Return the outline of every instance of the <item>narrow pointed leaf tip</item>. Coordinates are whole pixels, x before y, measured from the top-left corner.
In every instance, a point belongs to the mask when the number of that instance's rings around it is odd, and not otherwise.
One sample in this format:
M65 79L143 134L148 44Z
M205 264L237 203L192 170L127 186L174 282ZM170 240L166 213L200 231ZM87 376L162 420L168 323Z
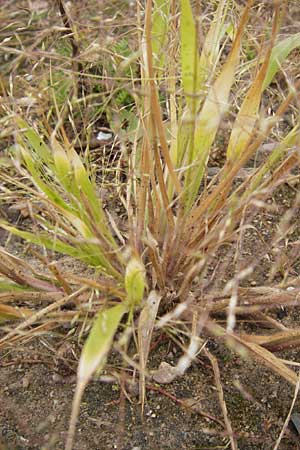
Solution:
M264 90L270 85L277 73L281 68L281 66L285 61L288 56L295 48L300 47L300 33L295 34L284 39L279 41L273 49L271 54L267 72L264 80L263 89Z
M127 293L128 299L130 306L139 305L143 298L146 285L145 274L145 270L143 265L138 258L134 257L130 259L126 268L125 279L125 288Z

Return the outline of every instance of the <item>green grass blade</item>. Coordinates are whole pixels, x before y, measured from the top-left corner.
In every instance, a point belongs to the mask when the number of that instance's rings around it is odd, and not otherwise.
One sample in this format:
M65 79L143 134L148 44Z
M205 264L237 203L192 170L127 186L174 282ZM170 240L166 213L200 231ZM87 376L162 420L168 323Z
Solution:
M99 229L101 234L106 238L115 249L117 248L115 241L107 225L106 217L103 209L101 201L97 195L96 189L91 181L87 172L79 156L74 149L70 149L70 155L72 162L74 173L75 180L77 183L79 190L80 199L82 203L84 208L89 208L92 217L94 221Z
M140 401L142 405L142 410L144 409L145 397L146 369L146 367L150 350L151 340L156 318L157 316L159 306L161 299L161 295L157 292L153 290L149 295L145 305L141 312L139 317L138 328L139 361L140 367L140 376L139 385L140 397Z
M120 274L111 264L108 258L107 259L101 250L100 246L90 243L86 240L82 241L74 239L68 236L67 238L73 245L63 242L60 237L46 232L42 232L37 234L20 230L4 223L0 223L0 226L10 232L22 238L27 241L41 246L42 245L48 249L54 251L76 258L88 265L96 267L103 273L113 276L117 280L121 280L122 278Z
M251 2L249 2L242 17L231 52L226 61L219 76L213 84L208 93L198 119L196 120L194 138L190 145L188 163L190 167L187 171L185 182L185 195L184 202L186 211L190 210L197 196L200 185L205 172L211 146L214 141L219 125L223 115L227 110L230 91L234 80L235 70L239 61L240 48L242 35L247 19Z
M33 128L28 125L29 124L19 117L16 117L16 121L19 128L19 133L25 137L27 141L35 152L40 158L48 167L52 167L53 163L53 157L51 151L38 134ZM23 146L26 148L26 145Z
M296 48L300 46L300 33L288 37L279 42L273 49L271 54L269 66L264 80L263 87L264 91L270 84L283 63L290 53L292 51Z
M52 139L52 143L54 162L54 166L55 174L58 180L68 193L72 193L74 196L78 196L78 190L76 185L73 181L73 176L72 166L69 158L66 152L62 146L55 140L57 139Z
M52 202L56 205L61 209L66 211L73 212L73 208L65 202L60 193L57 192L54 188L55 184L51 180L47 180L46 175L43 171L43 167L37 162L33 158L30 152L26 148L21 146L21 153L27 169L31 176L35 184L48 198Z
M22 127L22 133L18 135L22 157L29 172L36 186L44 192L50 201L58 207L64 216L68 218L85 237L91 237L96 236L92 230L92 224L97 231L112 248L117 249L117 245L108 226L101 202L97 195L96 189L89 177L80 157L72 147L66 152L54 138L52 139L53 149L53 156L50 150L42 141L36 132L28 126L26 122L21 119L17 118L19 127ZM63 200L67 194L68 201ZM106 266L109 266L108 261Z
M242 104L233 126L233 127L227 149L227 160L233 164L241 155L247 146L249 140L254 130L258 117L261 99L263 91L262 87L268 65L269 60L268 56L258 73L256 78L252 84Z
M0 280L0 293L2 292L6 292L10 291L15 292L13 291L21 292L30 289L28 286L24 286L16 284L10 281L4 280Z
M181 44L181 68L183 88L187 103L192 111L195 110L197 111L206 92L206 84L212 69L216 65L219 55L219 51L220 43L225 31L224 25L225 13L229 5L225 0L221 0L216 10L207 35L205 39L200 58L198 53L197 36L197 32L190 1L188 0L181 0L181 24L180 28Z
M230 170L231 166L238 160L246 149L255 127L258 118L258 114L263 91L263 85L270 62L270 58L276 34L278 23L278 10L275 10L275 13L273 22L271 42L263 63L242 104L233 126L227 150L228 170Z
M290 149L295 145L296 145L299 139L299 125L296 125L288 134L274 149L270 155L265 163L260 167L258 171L253 178L249 186L243 194L242 199L246 200L250 195L253 192L260 186L263 180L265 175L271 171L283 158Z
M124 314L129 310L125 303L121 303L113 307L102 311L98 314L83 348L80 359L78 369L78 378L79 382L87 382L95 371L100 369L109 350L115 333Z
M77 375L77 384L72 407L72 413L67 441L65 449L67 450L71 450L75 433L75 429L80 407L81 400L85 387L96 370L103 368L106 361L106 357L112 345L113 339L122 318L127 311L127 307L123 302L113 307L102 311L98 315L93 325L82 351L79 363Z
M187 104L193 109L195 102L195 94L200 92L200 86L196 68L197 68L199 59L197 41L196 28L191 5L189 0L181 0L181 14L180 29L181 51L181 64L182 84Z
M228 7L231 1L221 0L218 5L213 18L208 32L204 42L200 57L199 64L198 72L199 82L201 90L203 90L211 72L217 64L220 54L219 52L221 39L222 39L228 27L224 24Z
M154 62L154 66L158 71L158 75L163 70L165 61L165 47L167 39L168 23L169 12L170 6L170 0L153 0L152 25L152 46Z
M142 301L146 285L145 274L145 269L143 265L140 260L135 257L130 259L127 265L125 275L125 288L127 293L128 303L132 308L136 305L139 305Z

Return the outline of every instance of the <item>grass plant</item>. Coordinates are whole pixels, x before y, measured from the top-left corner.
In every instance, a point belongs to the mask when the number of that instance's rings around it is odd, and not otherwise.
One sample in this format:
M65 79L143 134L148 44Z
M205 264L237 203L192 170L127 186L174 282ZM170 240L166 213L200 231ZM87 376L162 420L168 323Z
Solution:
M299 86L289 83L285 96L270 117L261 106L269 87L291 53L300 43L299 33L278 41L282 8L274 1L272 27L257 56L243 59L241 51L248 20L255 10L255 2L248 0L243 8L225 0L217 1L209 25L201 23L201 12L188 1L146 0L142 30L137 28L138 47L130 53L128 40L120 40L119 51L120 74L116 90L106 94L101 75L101 92L95 92L94 86L101 63L85 65L91 43L79 50L77 32L62 2L58 2L65 29L64 38L73 51L73 56L63 55L64 65L57 65L51 60L49 81L41 71L39 82L44 85L50 108L41 114L34 107L29 114L14 101L14 87L2 80L3 109L2 121L9 137L13 132L14 143L8 148L14 170L3 158L1 175L3 198L22 198L31 220L32 232L2 219L1 228L31 244L45 270L36 270L30 264L1 248L0 316L4 332L0 340L0 349L21 342L29 334L48 332L64 322L79 324L85 340L78 365L78 378L66 450L71 450L82 394L89 380L105 367L106 359L113 346L126 358L126 364L139 368L140 398L144 405L146 379L151 376L158 382L169 382L184 373L210 336L219 339L243 356L250 355L296 386L298 375L274 353L280 348L299 345L300 331L282 328L268 313L280 305L298 304L299 288L288 290L282 285L247 287L242 283L252 274L263 255L244 264L241 256L245 231L256 211L268 207L265 201L299 163ZM126 187L117 184L120 205L125 212L122 226L103 199L92 164L75 148L81 137L77 131L81 122L88 137L93 125L106 112L108 124L120 137L121 158L126 159ZM185 336L187 344L182 356L174 367L164 362L151 374L147 368L152 333L175 326L177 334ZM247 334L239 329L239 318L251 316L257 319L263 315L274 331L268 335ZM210 158L221 137L224 122L229 128L229 137L223 148L225 163L210 177ZM239 177L243 169L272 135L273 149L258 167L250 168L246 176ZM75 275L60 265L57 254L65 255L87 267L87 275ZM89 123L82 120L88 99L99 95L103 103ZM236 446L219 382L219 396L232 448ZM274 141L273 130L289 116L294 123ZM139 360L138 365L129 355L129 339L135 335ZM19 66L28 55L25 51L16 55L8 70ZM217 381L220 377L217 360L208 353ZM237 26L230 20L234 10L238 12L239 22ZM291 218L287 214L282 221L287 231ZM122 76L129 77L126 90L122 90ZM219 279L228 273L231 277L222 285ZM236 92L242 92L242 98L235 104ZM36 303L40 298L46 305L38 309ZM69 76L62 82L64 66ZM205 40L201 38L204 25L207 29ZM88 79L94 84L88 93ZM112 61L113 76L118 77ZM217 319L225 316L226 324ZM70 127L75 138L70 140ZM128 99L136 101L128 107Z

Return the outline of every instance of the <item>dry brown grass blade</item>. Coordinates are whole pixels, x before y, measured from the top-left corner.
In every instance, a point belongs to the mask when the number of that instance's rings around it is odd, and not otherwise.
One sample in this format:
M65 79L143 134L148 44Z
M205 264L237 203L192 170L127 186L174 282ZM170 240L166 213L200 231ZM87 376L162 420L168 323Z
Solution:
M150 260L154 270L155 271L151 273L157 278L157 283L161 291L164 292L165 288L165 274L163 273L163 269L161 264L160 259L157 242L150 233L148 230L147 237L148 238L144 238L144 242L147 244L149 255ZM152 285L155 286L156 282L155 280Z
M299 151L293 153L286 158L280 165L272 174L272 178L271 181L272 185L276 186L276 183L280 182L287 172L297 165L300 161L299 152L300 148L298 146L297 150ZM263 183L261 187L262 189L266 186Z
M271 353L271 352L257 344L250 342L236 334L228 334L225 329L216 323L210 320L205 323L205 328L213 335L226 341L227 344L231 346L232 349L236 351L250 353L253 357L259 361L264 365L269 368L280 376L286 379L290 384L296 385L298 378L296 373L284 365L281 360Z
M61 298L65 294L62 292L56 292L34 291L25 291L18 291L0 292L0 303L4 304L5 303L11 303L20 301L25 302L34 302L32 303L55 301Z
M9 347L12 347L18 345L22 343L23 345L25 344L36 337L40 335L48 332L57 326L57 320L47 320L47 321L37 326L33 329L28 330L28 331L18 335L16 335L9 340L3 347L6 345Z
M62 298L63 299L58 300L39 311L31 316L23 322L13 330L6 334L0 341L0 348L2 347L13 338L19 334L22 334L24 329L32 325L37 321L49 313L62 306L74 300L83 293L89 289L86 287L82 287L74 292L72 294Z
M274 45L279 24L279 5L276 3L272 29L272 34L268 50L262 65L255 78L242 104L233 129L227 151L228 158L221 174L221 179L226 180L228 172L236 165L241 157L249 147L256 133L254 126L257 121L257 115L263 92L263 83L267 72L271 54ZM220 217L220 213L227 200L231 187L233 179L229 178L229 182L213 205L208 222L208 227L211 228L215 222ZM243 206L234 210L234 219L237 221L242 214ZM251 177L244 183L247 186ZM286 165L286 171L293 166L288 167ZM275 181L272 176L272 184Z
M274 5L275 10L272 25L272 32L270 42L262 64L241 106L234 125L232 131L227 150L227 162L224 169L223 175L226 176L226 172L235 164L237 159L239 159L245 148L248 147L254 127L257 122L257 115L263 92L263 85L268 68L271 54L275 41L279 23L279 4Z
M66 9L62 0L55 0L58 9L63 22L65 29L63 35L68 38L72 48L72 67L73 89L73 93L76 99L78 96L78 73L82 70L82 66L77 58L79 51L79 44L76 38L76 33L73 29L71 22L71 18L69 16L68 10Z
M55 261L49 262L48 258L44 256L32 249L31 248L31 253L35 256L43 263L45 267L47 267L54 277L58 282L58 283L66 294L71 294L72 290L67 281L62 275L60 270Z
M300 342L300 330L292 330L279 332L272 335L258 335L240 334L240 338L241 337L249 342L257 344L266 348L271 351L277 351L281 350L285 348L291 348L297 346L299 346Z
M297 384L296 385L294 394L293 399L291 404L290 409L287 415L286 419L282 428L279 436L273 449L274 450L278 450L282 439L290 421L291 415L297 399L299 391L300 385L300 374L299 372Z
M167 187L164 180L164 175L158 147L157 142L153 142L153 149L155 164L156 172L158 180L160 194L161 194L163 205L171 232L174 228L175 222L170 203L168 196ZM157 208L157 205L154 206Z
M49 282L30 275L24 269L28 269L32 271L31 265L25 263L21 260L15 256L11 255L3 249L0 249L0 254L1 258L0 265L0 272L4 275L9 279L22 286L29 286L36 289L43 290L49 292L61 292L62 289Z
M149 78L151 109L151 113L153 116L153 121L158 134L164 159L168 168L176 193L180 194L182 190L173 166L168 147L162 115L155 84L155 80L153 66L152 45L151 41L152 41L151 31L152 27L151 20L152 22L152 0L147 0L145 15L145 27L147 54L147 59L148 71L147 75Z
M178 194L182 191L171 159L164 127L161 108L159 102L153 66L152 44L151 40L152 20L152 1L148 0L146 5L145 28L145 35L146 51L145 60L146 68L145 73L146 77L145 82L145 93L146 99L145 103L149 108L148 110L146 105L147 121L150 127L150 138L147 136L143 137L151 144L152 156L154 160L155 173L159 187L159 197L155 196L156 200L161 197L164 213L170 229L174 230L174 216L170 204L171 199L169 199L167 186L164 177L164 172L163 165L160 154L161 149L163 158L170 175L176 193ZM152 211L160 211L157 203ZM152 188L154 188L156 181L151 179ZM141 198L145 203L145 192L143 192ZM151 147L147 146L149 151ZM149 133L148 129L145 133ZM152 159L147 157L149 161Z
M266 136L277 122L283 115L289 106L292 100L299 97L299 90L300 82L298 82L295 87L281 104L273 118L267 125L265 131L256 137L253 135L253 142L248 147L240 158L228 173L227 178L222 179L212 192L205 198L201 204L194 209L191 214L187 226L186 236L189 237L189 247L194 248L201 239L203 234L203 228L198 226L201 222L201 218L205 216L211 205L218 201L218 211L220 211L224 204L227 198L226 193L229 192L232 183L239 171L246 163L249 159L262 144Z
M264 309L270 310L279 306L294 304L298 304L300 292L299 288L288 290L277 287L262 286L260 287L253 287L249 288L239 287L237 292L239 300L238 306L236 308L239 313L250 313ZM194 303L192 309L195 312L198 308L200 312L208 308L211 313L219 313L226 310L229 304L230 296L224 293L224 290L217 290L203 296L201 305ZM186 313L192 314L192 310Z
M145 134L145 138L143 140L141 151L141 182L139 187L138 185L137 206L137 237L141 235L144 229L145 221L145 214L147 199L147 195L149 194L150 172L150 160L149 156L150 150L150 145L146 132L146 127L142 127ZM140 244L136 243L135 247L138 248Z
M265 313L260 311L260 312L255 313L254 318L254 320L258 322L259 323L265 322L267 325L268 326L274 329L282 331L287 331L290 329L284 325L279 321L270 316Z
M156 140L156 132L155 125L150 113L148 111L146 118L142 120L144 137L142 147L140 171L141 175L141 184L136 186L138 191L137 200L137 225L137 233L132 241L139 240L135 246L141 247L140 238L145 227L145 212L148 206L149 215L148 219L149 227L156 238L158 238L158 234L161 210L165 209L170 226L174 228L174 218L170 208L166 185L164 181L162 165ZM148 97L145 101L146 104L145 109L151 109L148 105ZM151 144L153 151L153 155L151 155ZM158 186L157 188L156 174L158 179ZM151 98L149 91L147 95ZM152 130L152 136L150 131L148 130ZM144 88L147 90L147 86Z
M139 385L140 395L140 399L142 406L142 412L144 409L145 400L146 376L146 366L148 359L149 354L152 335L159 306L161 298L156 291L151 291L149 295L145 305L141 312L139 319L138 326L138 339L139 353L140 375Z
M227 218L225 217L223 221L219 221L221 212L219 208L211 217L207 218L207 222L203 225L199 226L198 235L198 244L202 248L207 249L216 247L215 243L218 242L221 246L222 240L219 239L223 229L224 229ZM299 164L299 157L298 152L294 152L285 159L273 172L271 177L264 183L262 183L260 192L265 189L263 197L267 196L280 184L286 179L288 172ZM241 206L235 208L233 212L233 221L237 224L245 210L245 204L242 202ZM244 191L249 186L250 178L248 178L237 190L234 195ZM212 231L205 237L206 230L207 228L211 230L214 228L213 233ZM224 198L224 212L225 213L226 204ZM261 200L263 196L260 194ZM219 204L219 205L221 209L221 204ZM195 242L192 244L196 245Z
M21 319L25 319L31 316L34 313L30 309L21 307L20 308L7 305L0 304L0 319L4 317L6 317L8 320L17 318Z
M63 271L63 276L73 283L80 286L84 285L92 288L97 289L103 294L109 295L113 295L122 300L125 300L126 296L125 291L117 288L115 284L111 283L109 280L102 280L104 281L96 280L84 277L78 276L72 273Z
M223 390L221 380L220 372L218 363L216 358L205 348L203 350L205 355L209 358L211 364L213 369L216 385L220 404L224 419L224 420L230 441L232 450L238 450L236 439L235 439L230 419L229 418Z

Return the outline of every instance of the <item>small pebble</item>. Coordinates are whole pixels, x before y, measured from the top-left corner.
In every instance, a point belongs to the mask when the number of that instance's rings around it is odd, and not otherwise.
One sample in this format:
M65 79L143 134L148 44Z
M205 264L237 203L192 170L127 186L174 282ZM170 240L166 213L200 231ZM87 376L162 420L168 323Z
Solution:
M27 389L29 386L30 382L29 378L25 377L24 377L22 381L22 385L24 389Z
M113 137L112 133L106 133L101 131L97 134L96 139L101 142L104 141L108 141Z
M62 381L62 377L58 374L56 373L55 372L52 376L53 381L56 383L58 383Z

